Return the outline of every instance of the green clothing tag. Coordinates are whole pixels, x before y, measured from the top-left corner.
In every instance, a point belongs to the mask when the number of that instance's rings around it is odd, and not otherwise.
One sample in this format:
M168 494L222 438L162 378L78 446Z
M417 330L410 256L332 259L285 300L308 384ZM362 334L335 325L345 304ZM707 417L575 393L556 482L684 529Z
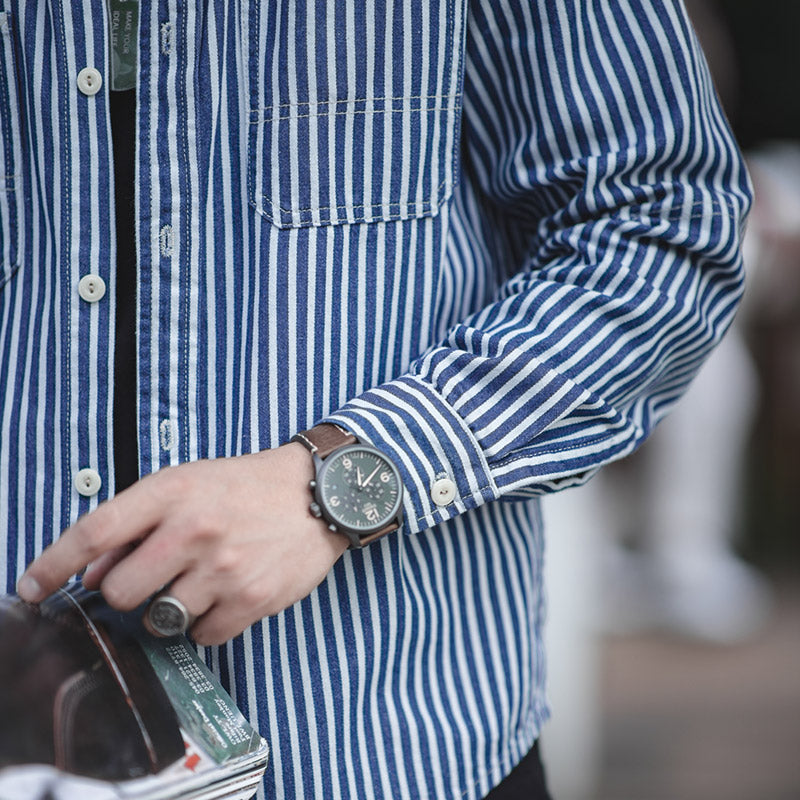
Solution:
M139 0L107 0L110 24L111 52L111 90L120 91L135 88L137 72L138 32Z

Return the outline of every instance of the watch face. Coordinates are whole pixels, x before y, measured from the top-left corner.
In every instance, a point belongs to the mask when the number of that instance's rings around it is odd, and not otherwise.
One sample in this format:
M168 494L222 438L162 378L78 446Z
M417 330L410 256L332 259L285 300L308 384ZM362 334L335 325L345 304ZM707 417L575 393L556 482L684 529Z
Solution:
M395 466L377 450L368 446L356 444L338 449L324 460L317 479L317 490L319 498L328 518L339 527L349 529L361 534L379 531L395 518L399 509L402 497L400 476Z

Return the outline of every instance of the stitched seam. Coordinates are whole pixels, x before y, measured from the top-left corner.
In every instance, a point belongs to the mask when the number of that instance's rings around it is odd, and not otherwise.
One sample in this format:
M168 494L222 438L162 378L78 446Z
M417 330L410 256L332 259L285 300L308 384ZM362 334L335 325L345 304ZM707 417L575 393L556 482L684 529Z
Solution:
M296 209L292 208L285 208L273 201L266 195L261 195L264 202L269 205L272 209L276 209L287 214L309 213L319 211L336 211L350 209L381 209L385 207L413 208L418 207L425 209L438 206L438 200L422 201L395 201L383 203L360 203L301 208ZM438 193L447 182L445 178L436 189Z
M445 94L411 95L346 98L329 100L307 101L300 101L289 103L274 104L250 109L250 113L258 113L274 109L295 108L302 106L363 103L386 102L404 102L412 100L434 100L457 99L459 93Z
M73 325L71 314L71 305L67 303L62 325L63 339L67 346L62 349L62 364L65 374L64 386L71 386L72 370L70 354L72 339L75 335L72 331ZM65 262L70 251L71 240L71 227L73 220L71 212L72 204L72 184L70 180L64 180L66 201L64 205L64 220L62 236L68 240L63 250ZM69 113L68 104L65 104L65 109L60 121L63 132L66 152L61 176L65 176L72 167L72 152L69 143L70 139L66 134L69 129ZM67 65L67 46L64 14L59 14L58 36L64 54L62 58L63 82L66 86L68 73ZM63 437L66 444L62 449L61 456L62 465L66 465L65 475L71 475L73 451L69 443L71 437ZM65 419L72 419L72 407L71 392L67 391L62 393L65 410ZM75 509L74 488L68 493L70 513L80 508L80 497L77 501L79 507ZM64 91L66 97L69 93Z
M246 47L246 63L248 71L248 100L252 101L255 93L254 88L256 84L255 70L253 68L253 17L260 27L261 20L261 11L260 0L253 0L253 6L248 6L248 11L242 23L241 35ZM251 127L247 132L246 151L246 173L247 199L249 204L256 208L258 195L256 183L257 178L256 171L256 158L255 153L258 133Z
M291 120L335 116L343 116L359 114L365 115L369 114L420 113L431 113L448 112L452 110L449 106L433 106L431 107L423 107L403 109L398 108L386 109L348 109L337 111L323 111L315 113L260 117L250 120L251 125Z
M4 156L6 166L15 167L16 163L14 148L14 132L12 128L10 93L7 86L6 96L1 98L4 105L8 99L8 114L3 114L1 119L4 144ZM4 41L0 45L5 52L7 42L11 52L7 59L4 52L0 52L0 56L10 69L11 74L6 77L9 85L16 79L16 64L14 58L12 35L13 37L11 12L2 12L2 27L0 33ZM14 181L21 173L16 172L0 177L4 185L0 185L0 190L9 193L17 190ZM16 224L16 208L10 214ZM15 87L18 91L20 87Z
M546 448L541 454L547 456L568 452L573 452L579 449L576 445L561 445L556 447ZM498 465L498 469L515 463L521 461L534 461L539 460L534 456L521 454L523 455L510 456ZM593 444L600 442L605 442L612 441L614 437L610 437L602 434L598 434L588 443ZM625 442L630 439L630 435L621 441Z
M191 286L191 220L193 209L190 201L183 212L185 238L180 247L179 274L187 287ZM178 115L183 123L181 133L183 148L183 158L187 184L191 184L188 111L188 100L185 92L178 92ZM178 409L176 423L176 435L178 439L178 447L182 447L184 460L189 461L191 446L187 416L188 412L184 411L184 419L181 421L181 410ZM191 359L189 349L189 337L185 337L182 357L184 372L183 378L182 395L186 409L191 408L190 397L189 376ZM174 37L172 43L178 51L186 47L188 22L186 14L179 14L179 28L176 42ZM188 322L190 315L190 290L181 292L182 299L180 311ZM180 63L179 69L180 81L178 85L184 84L189 68L186 59L179 59ZM181 422L184 422L185 432L181 437Z

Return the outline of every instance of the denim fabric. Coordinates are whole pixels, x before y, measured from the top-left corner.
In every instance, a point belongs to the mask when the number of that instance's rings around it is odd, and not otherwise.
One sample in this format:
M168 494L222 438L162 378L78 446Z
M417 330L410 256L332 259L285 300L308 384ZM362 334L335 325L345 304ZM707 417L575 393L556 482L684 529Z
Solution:
M385 451L399 465L406 488L402 532L346 556L310 597L205 656L273 749L264 797L481 798L528 752L548 714L545 696L543 544L537 497L585 481L601 466L634 450L672 406L729 323L741 294L740 232L750 197L749 181L679 0L600 4L555 0L206 0L140 0L135 203L138 475L187 460L228 456L275 446L323 419L333 420ZM10 590L28 561L75 519L115 492L113 413L118 242L108 80L95 96L81 94L75 77L87 65L105 75L110 55L105 0L0 0L0 107L4 185L0 184L0 484L1 580ZM100 275L109 287L102 301L89 303L76 290L85 274ZM73 478L89 467L103 484L94 497L77 493ZM451 501L438 506L431 486L444 478L456 486Z

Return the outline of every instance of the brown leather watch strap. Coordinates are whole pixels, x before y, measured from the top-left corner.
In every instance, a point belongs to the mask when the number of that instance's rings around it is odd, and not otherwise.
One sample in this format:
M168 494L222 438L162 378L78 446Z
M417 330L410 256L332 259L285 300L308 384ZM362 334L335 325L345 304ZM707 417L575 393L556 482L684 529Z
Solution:
M343 446L357 443L357 437L332 423L321 423L307 430L296 434L291 440L299 442L323 459L335 450Z
M379 531L369 534L360 537L359 547L363 547L366 546L388 534L398 530L400 523L400 519L395 519L384 528Z

